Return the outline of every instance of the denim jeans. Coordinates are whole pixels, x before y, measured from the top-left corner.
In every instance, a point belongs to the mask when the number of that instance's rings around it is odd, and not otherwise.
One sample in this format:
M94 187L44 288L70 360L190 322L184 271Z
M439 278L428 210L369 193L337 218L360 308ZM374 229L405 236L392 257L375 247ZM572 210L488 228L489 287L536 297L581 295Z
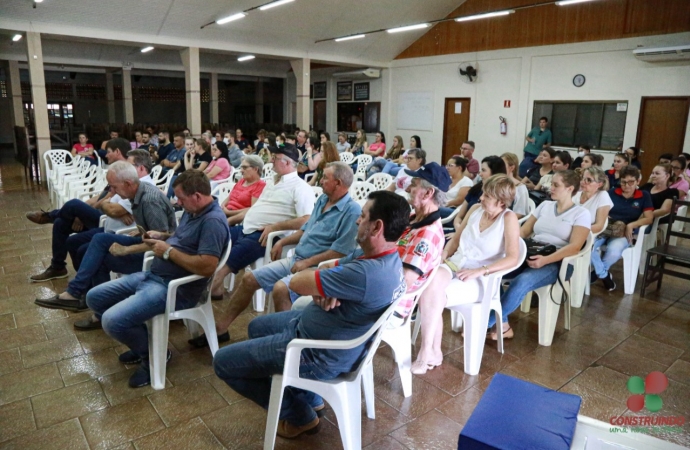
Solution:
M90 290L86 297L87 304L102 322L103 330L110 336L129 347L136 354L144 359L148 359L148 334L145 322L157 315L165 312L168 287L168 282L150 272L138 272L98 286ZM193 306L198 302L186 300L183 296L177 295L176 310L185 309Z
M382 173L390 174L391 176L395 177L402 168L402 166L398 164L388 160L382 170Z
M388 162L385 158L382 158L378 157L380 158L375 158L373 162L367 169L367 178L377 173L382 172L382 171Z
M66 241L66 247L72 261L74 269L78 271L80 268L82 260L86 253L92 239L96 236L104 233L104 228L94 228L88 230L73 234L68 237Z
M173 185L178 175L176 174L174 174L171 179L167 194L167 196L170 200L171 199L175 196L174 191Z
M269 405L272 375L283 373L287 344L297 336L297 327L302 311L286 311L256 318L251 321L248 327L249 340L230 345L218 350L213 360L213 364L216 375L228 384L232 389L266 409ZM322 404L323 400L314 393L290 387L285 389L279 419L286 420L292 425L301 426L311 422L317 416L312 408ZM310 379L323 380L333 379L341 373L335 368L320 367L312 360L308 351L302 351L299 371L301 377Z
M85 293L93 286L97 286L109 281L111 271L123 274L131 274L141 271L144 253L114 257L108 252L113 243L118 243L124 246L128 246L141 243L141 238L109 233L96 234L88 245L75 278L68 283L67 292L71 295L77 297Z
M524 152L524 156L519 166L518 173L520 178L524 178L529 170L536 167L540 166L534 161L538 155L534 155L526 152Z
M70 243L70 248L73 252L73 256L78 258L78 251L79 247L90 240L94 233L89 234L85 234L79 237L80 234L98 228L101 212L82 201L76 199L72 199L64 204L61 209L49 212L50 217L53 219L52 242L52 255L51 266L56 269L64 269L66 266L66 259L68 251L68 240L74 232L71 228L75 218L79 218L84 227L82 232L75 234Z
M598 278L605 278L608 274L609 268L619 260L622 256L623 251L629 247L630 245L626 237L616 238L598 237L594 243L591 255L591 264ZM599 249L604 245L606 245L606 250L602 256Z
M504 323L508 323L508 315L514 311L519 307L527 293L536 289L556 283L561 266L561 262L555 262L544 266L538 269L523 266L510 273L502 278L508 280L512 279L508 289L501 295L502 313L502 319ZM492 327L496 321L495 314L492 310L489 320L488 328ZM569 265L566 275L566 279L570 279L573 271L573 266Z

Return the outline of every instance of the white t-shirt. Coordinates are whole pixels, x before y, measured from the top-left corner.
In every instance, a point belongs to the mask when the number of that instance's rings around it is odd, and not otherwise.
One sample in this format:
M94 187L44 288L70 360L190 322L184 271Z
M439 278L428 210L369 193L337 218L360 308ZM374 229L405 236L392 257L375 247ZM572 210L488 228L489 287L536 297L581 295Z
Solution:
M454 200L457 196L461 188L466 187L473 187L473 180L467 177L463 177L456 185L450 188L447 192L447 202Z
M574 226L580 226L590 229L591 225L590 214L588 210L578 205L574 205L570 208L559 215L557 212L557 202L553 201L544 201L535 210L532 214L537 220L534 226L534 233L533 240L554 245L558 248L562 248L568 244Z
M104 232L114 233L121 229L133 225L127 225L122 221L118 219L107 217L104 227ZM132 214L131 203L129 199L123 199L117 194L110 198L110 203L116 203L123 207L128 213ZM143 176L145 177L140 178L140 182L154 184L154 183L150 175Z
M590 214L592 223L596 222L596 213L599 208L606 206L613 207L613 203L607 191L598 191L594 196L590 198L582 205L580 201L582 192L578 192L573 198L573 202L578 205L588 210Z
M268 225L312 214L315 201L313 188L298 176L296 171L282 176L275 185L267 184L257 202L247 211L243 223L243 234L250 234Z
M515 214L519 214L523 216L527 215L529 208L529 194L528 190L524 184L520 184L516 186L516 192L514 201L512 206L508 205Z

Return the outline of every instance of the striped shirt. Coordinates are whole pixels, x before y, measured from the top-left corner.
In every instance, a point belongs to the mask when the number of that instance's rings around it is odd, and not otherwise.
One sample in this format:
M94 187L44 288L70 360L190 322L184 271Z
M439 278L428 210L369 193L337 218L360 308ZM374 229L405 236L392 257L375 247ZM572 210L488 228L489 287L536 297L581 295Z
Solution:
M132 202L132 211L136 224L141 226L147 231L152 231L173 232L177 227L177 222L175 216L174 210L168 198L154 185L150 183L140 182L139 187Z

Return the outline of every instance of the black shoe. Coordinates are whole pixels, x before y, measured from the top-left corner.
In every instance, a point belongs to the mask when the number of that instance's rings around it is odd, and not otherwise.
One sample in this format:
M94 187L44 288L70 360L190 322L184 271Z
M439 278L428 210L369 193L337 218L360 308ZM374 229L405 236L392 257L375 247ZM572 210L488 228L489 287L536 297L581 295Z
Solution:
M89 309L87 305L84 296L77 300L60 299L58 295L56 295L47 299L36 299L34 303L39 306L51 309L60 309L69 311L74 312L80 312Z
M197 337L188 340L188 343L194 347L199 348L203 348L208 346L208 342L205 334L202 334ZM218 344L230 341L229 331L218 335Z
M89 318L76 321L73 325L75 329L82 331L87 331L99 329L102 329L102 324L100 320L96 320L94 316Z
M531 297L530 304L530 308L538 308L539 306L539 298L537 294L533 292Z
M131 376L128 383L131 388L137 388L147 386L151 384L150 377L150 372L149 363L148 359L142 361L141 365L139 367Z
M610 273L608 273L606 277L602 278L602 283L603 281L604 286L609 292L615 290L616 288L616 284L612 277Z
M30 276L29 278L31 282L42 282L60 278L65 278L68 276L68 272L66 268L58 269L54 268L50 265L43 273L35 275Z
M591 284L595 283L598 279L598 275L597 277L596 272L592 271L591 273L590 271L590 284Z
M128 351L123 353L119 357L119 361L125 364L130 365L136 364L141 362L143 359L131 350ZM166 362L170 360L172 355L170 349L167 352Z

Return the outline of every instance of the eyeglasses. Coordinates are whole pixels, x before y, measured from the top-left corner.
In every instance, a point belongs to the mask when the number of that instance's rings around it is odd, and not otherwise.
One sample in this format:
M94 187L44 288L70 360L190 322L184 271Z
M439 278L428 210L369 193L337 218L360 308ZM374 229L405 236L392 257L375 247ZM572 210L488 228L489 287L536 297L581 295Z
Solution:
M593 183L596 181L592 178L583 178L581 182L586 184Z
M671 166L673 170L681 170L683 169L679 166Z
M621 180L620 183L621 186L632 186L637 182L636 180L632 180L626 181Z
M447 165L445 167L449 168L453 167L457 167L457 165L453 164L446 164Z

